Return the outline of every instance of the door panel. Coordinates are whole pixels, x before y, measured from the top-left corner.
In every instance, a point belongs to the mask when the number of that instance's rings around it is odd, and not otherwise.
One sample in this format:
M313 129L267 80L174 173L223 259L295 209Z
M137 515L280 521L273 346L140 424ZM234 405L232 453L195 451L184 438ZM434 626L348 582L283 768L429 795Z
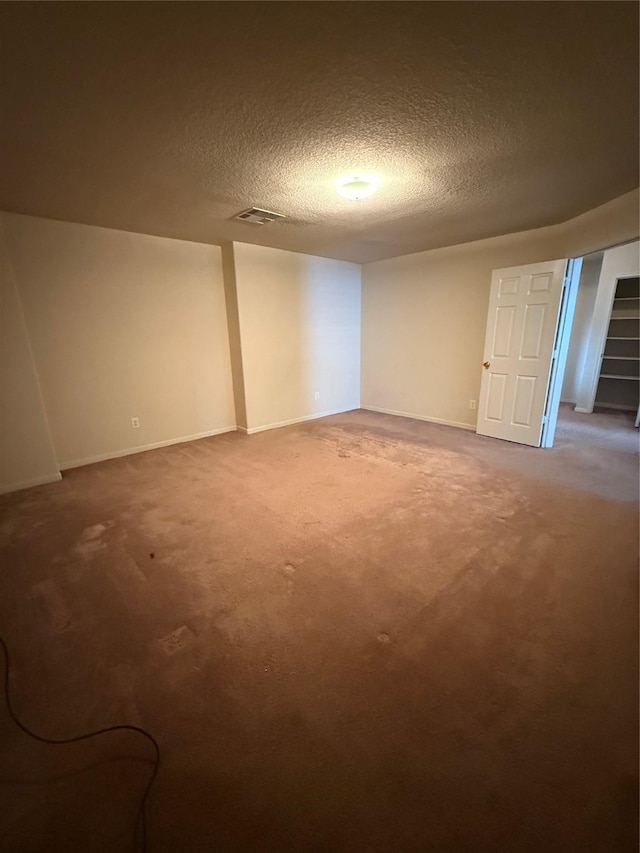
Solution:
M543 335L546 310L546 306L542 305L527 305L525 310L524 327L520 352L520 359L531 359L536 360L540 358L540 351Z
M505 278L500 280L500 286L499 295L502 296L513 294L517 292L519 277L513 278Z
M548 262L493 271L485 344L477 433L540 447L544 412L552 362L555 337L567 260L558 260Z
M507 376L503 374L491 373L489 377L489 385L487 395L487 402L486 417L491 420L501 422L503 418Z
M546 273L531 275L530 282L530 288L529 293L542 292L548 292L551 290L553 279L553 275L550 273L544 272Z
M536 389L537 377L519 375L516 378L516 387L514 397L513 422L520 426L530 427L532 423L532 412Z
M492 353L492 357L507 357L511 348L511 342L515 317L515 309L511 306L503 306L497 308L497 315L494 342Z

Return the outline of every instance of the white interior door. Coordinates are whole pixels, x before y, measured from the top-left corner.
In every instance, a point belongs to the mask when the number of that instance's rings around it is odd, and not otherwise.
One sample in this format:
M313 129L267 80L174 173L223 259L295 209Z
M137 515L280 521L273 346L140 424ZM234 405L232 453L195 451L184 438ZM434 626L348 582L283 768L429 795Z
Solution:
M493 271L485 344L477 427L479 434L540 447L543 422L567 260L563 259Z

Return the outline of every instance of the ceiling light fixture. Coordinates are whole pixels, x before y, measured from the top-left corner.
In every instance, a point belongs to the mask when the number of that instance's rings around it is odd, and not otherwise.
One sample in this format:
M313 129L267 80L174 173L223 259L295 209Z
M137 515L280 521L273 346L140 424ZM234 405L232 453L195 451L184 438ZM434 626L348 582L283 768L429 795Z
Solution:
M334 183L339 194L345 198L352 200L360 200L371 196L376 190L378 186L378 180L375 175L359 173L352 173L338 178Z

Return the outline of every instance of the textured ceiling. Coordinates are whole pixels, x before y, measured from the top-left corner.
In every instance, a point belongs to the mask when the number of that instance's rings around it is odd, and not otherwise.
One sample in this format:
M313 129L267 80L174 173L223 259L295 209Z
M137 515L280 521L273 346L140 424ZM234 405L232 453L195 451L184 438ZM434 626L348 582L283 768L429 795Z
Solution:
M210 243L237 240L362 262L560 222L638 187L638 5L631 2L411 3L4 3L0 4L2 96L0 208L21 213ZM337 196L332 180L355 167L379 173L381 186L373 198L354 203ZM251 204L282 212L288 220L264 228L228 220Z

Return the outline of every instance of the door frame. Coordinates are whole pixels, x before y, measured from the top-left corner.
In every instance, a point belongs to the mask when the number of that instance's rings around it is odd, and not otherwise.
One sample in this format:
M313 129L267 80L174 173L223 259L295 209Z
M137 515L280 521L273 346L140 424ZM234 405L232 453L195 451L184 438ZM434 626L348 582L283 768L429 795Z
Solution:
M552 362L542 427L540 448L549 448L553 446L558 415L562 388L569 348L579 284L582 269L583 257L568 259L565 274L561 299L561 303L552 354Z

